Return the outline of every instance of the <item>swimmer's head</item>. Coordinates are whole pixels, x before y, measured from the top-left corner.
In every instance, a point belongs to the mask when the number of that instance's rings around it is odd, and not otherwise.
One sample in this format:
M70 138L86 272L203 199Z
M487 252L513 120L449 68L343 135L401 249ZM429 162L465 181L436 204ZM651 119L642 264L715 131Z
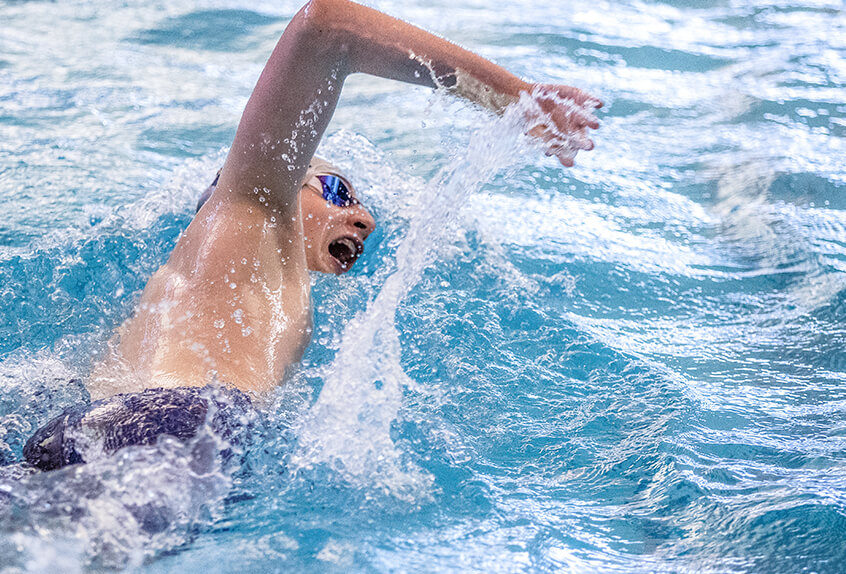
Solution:
M364 242L376 226L372 216L360 202L350 181L337 167L319 157L314 157L311 162L300 194L300 203L306 252L309 269L329 273L340 274L349 270L363 252Z
M300 204L307 261L309 270L335 274L342 274L349 270L363 252L364 242L376 226L372 216L360 202L350 181L335 165L315 155L310 164L300 192ZM219 170L212 183L201 196L197 205L197 212L211 195L215 188L220 174Z

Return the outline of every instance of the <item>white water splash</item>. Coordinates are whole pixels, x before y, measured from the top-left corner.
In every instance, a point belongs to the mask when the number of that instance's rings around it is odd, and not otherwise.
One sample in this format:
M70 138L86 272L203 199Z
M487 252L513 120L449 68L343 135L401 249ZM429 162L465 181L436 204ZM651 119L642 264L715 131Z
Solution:
M306 468L325 463L351 483L378 489L398 498L410 500L427 496L432 478L408 459L392 438L392 427L401 413L404 387L412 388L417 384L407 376L401 365L401 344L394 320L397 307L420 279L424 270L436 257L438 248L450 234L463 199L502 170L517 164L526 148L523 134L527 128L523 120L527 107L537 105L527 97L508 109L503 117L489 119L473 134L464 153L454 158L418 198L407 233L396 253L396 269L385 281L383 287L367 307L346 325L335 360L323 373L324 386L316 403L302 421L299 430L299 450L292 459L292 467Z
M171 437L164 436L153 446L125 448L112 456L81 465L72 465L56 471L19 476L0 477L0 531L11 532L10 536L0 535L0 566L24 568L33 572L48 571L45 564L52 563L54 572L87 571L91 569L138 568L146 560L163 551L171 550L191 540L193 527L207 522L231 487L230 472L222 466L218 454L229 445L204 427L193 439L184 443Z

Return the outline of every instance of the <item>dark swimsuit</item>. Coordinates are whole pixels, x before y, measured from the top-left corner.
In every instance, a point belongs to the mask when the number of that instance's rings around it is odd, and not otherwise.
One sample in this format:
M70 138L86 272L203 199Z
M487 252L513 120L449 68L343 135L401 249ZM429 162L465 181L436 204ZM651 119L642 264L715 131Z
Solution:
M231 441L235 436L235 431L248 425L254 414L250 400L245 394L235 389L218 387L180 387L171 389L148 389L138 393L120 394L85 405L71 407L36 431L24 446L23 453L28 463L42 470L53 470L72 464L82 463L131 445L149 445L155 443L160 435L169 435L185 441L193 437L205 423L218 436Z

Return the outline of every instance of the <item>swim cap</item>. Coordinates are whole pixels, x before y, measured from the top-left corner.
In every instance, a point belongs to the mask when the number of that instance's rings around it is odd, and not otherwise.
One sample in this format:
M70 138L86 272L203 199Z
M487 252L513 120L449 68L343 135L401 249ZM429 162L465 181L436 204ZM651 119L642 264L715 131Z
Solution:
M337 175L347 181L350 181L339 168L327 160L318 156L314 156L311 161L303 181L306 182L312 177L319 174L330 175ZM220 175L219 169L213 181L200 196L196 208L197 213L211 195L215 189Z
M342 170L327 160L318 156L314 156L311 161L306 175L303 181L307 181L312 177L316 175L337 175L349 183L350 179Z

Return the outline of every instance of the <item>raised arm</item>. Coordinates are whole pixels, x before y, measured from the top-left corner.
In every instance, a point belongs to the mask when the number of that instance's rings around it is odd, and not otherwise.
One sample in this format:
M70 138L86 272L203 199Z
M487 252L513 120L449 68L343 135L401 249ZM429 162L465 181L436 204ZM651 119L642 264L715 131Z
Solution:
M294 17L277 44L246 107L213 196L181 236L169 260L148 282L135 315L122 326L117 347L92 375L92 397L150 387L203 386L212 380L257 393L272 388L303 352L311 331L310 281L303 222L298 211L301 182L334 109L345 77L357 71L429 86L439 86L500 113L523 92L530 92L537 106L526 106L529 132L547 143L549 152L570 163L574 147L588 149L593 145L584 132L597 124L590 111L600 103L572 87L531 85L489 62L431 34L380 13L344 0L313 0ZM317 248L329 250L331 242Z
M333 113L345 78L352 73L361 72L415 84L444 88L498 113L517 100L522 92L532 92L542 111L550 115L551 121L539 123L531 133L546 142L550 153L558 155L564 165L572 165L573 149L591 149L593 145L586 135L586 129L599 127L589 110L602 104L584 92L564 86L540 86L527 83L498 66L447 41L406 23L376 11L345 0L312 0L297 13L284 32L265 67L244 112L218 185L235 197L254 198L261 196L272 207L284 213L294 213L301 180ZM561 105L560 98L567 99L568 105Z

